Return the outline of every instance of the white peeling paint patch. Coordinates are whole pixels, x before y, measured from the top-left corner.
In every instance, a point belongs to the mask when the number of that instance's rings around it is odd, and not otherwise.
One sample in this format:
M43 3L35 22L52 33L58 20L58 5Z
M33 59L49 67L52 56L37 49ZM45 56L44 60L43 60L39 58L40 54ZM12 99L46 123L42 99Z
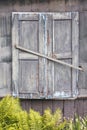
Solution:
M63 97L61 98L65 97L68 98L66 97L71 97L71 93L67 93L63 91L61 93L60 91L56 91L53 95L53 97L61 97L59 98Z
M13 92L12 95L14 97L18 97L18 95L17 94Z
M78 94L78 89L76 89L73 93L73 97L76 97L79 93Z

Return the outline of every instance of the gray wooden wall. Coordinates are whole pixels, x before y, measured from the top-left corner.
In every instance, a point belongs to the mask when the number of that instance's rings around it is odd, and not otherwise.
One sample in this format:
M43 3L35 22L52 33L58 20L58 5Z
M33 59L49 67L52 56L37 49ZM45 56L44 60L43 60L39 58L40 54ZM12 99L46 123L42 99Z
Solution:
M12 25L11 20L11 13L15 11L21 12L22 11L36 11L40 12L41 11L55 12L74 11L78 11L80 15L80 27L79 25L80 33L80 38L79 36L80 41L80 45L79 49L80 55L80 65L84 67L84 73L82 72L79 73L79 81L78 86L80 95L87 96L87 0L0 0L0 86L4 86L5 89L6 86L10 86L9 87L7 90L3 89L4 93L5 96L5 91L8 91L9 94L9 90L10 92L12 82L11 81L11 75L12 71L11 70L12 57L11 44L12 46L11 39L11 29ZM59 107L61 108L64 116L67 117L73 117L75 112L82 116L85 115L87 115L87 98L82 98L81 96L81 98L74 100L21 100L21 104L24 109L28 110L30 108L34 108L32 109L39 110L42 114L44 110L44 109L48 107L49 107L53 110L51 111L55 111L56 108ZM2 91L0 91L0 95L2 95ZM2 89L1 87L0 90Z

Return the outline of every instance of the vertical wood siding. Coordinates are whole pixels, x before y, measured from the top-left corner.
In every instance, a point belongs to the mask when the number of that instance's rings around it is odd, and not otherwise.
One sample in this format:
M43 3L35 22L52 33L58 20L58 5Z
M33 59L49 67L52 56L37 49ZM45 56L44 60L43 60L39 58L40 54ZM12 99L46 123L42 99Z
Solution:
M39 111L42 115L43 113L46 108L50 108L52 111L53 112L58 108L60 108L63 114L63 116L67 118L68 117L74 118L74 116L76 113L81 116L83 116L87 115L87 98L85 99L69 100L21 100L20 102L23 109L29 111L30 108L35 109L33 110Z

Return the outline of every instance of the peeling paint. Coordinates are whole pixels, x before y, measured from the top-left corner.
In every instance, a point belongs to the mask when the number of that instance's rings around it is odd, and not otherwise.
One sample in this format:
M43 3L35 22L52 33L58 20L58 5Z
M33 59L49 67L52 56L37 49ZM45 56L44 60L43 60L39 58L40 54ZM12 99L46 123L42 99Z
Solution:
M71 97L71 93L67 93L63 91L62 92L58 91L56 91L53 95L53 97L58 97L62 98L67 97L65 98L70 97Z

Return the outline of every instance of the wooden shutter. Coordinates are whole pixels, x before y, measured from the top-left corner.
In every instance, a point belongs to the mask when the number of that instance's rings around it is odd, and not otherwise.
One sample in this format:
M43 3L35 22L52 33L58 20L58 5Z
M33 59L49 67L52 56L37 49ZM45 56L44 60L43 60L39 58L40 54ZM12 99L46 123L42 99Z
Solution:
M12 14L13 22L12 20L13 25L12 32L12 49L13 57L12 55L13 60L12 65L12 73L13 95L18 96L24 98L65 98L77 96L78 92L77 93L78 72L77 70L68 67L54 62L41 57L36 56L22 51L15 48L15 45L18 45L22 47L45 55L51 57L61 60L67 63L72 64L75 66L78 66L78 43L79 43L78 39L79 35L78 24L78 13L30 13L26 13L22 12L24 13L14 13Z
M13 24L12 35L13 51L12 49L13 55L13 62L12 66L13 70L12 76L13 86L13 95L18 96L24 98L42 98L46 92L44 91L44 87L46 84L45 75L46 77L45 64L46 60L34 55L29 54L22 51L17 50L15 47L15 45L19 45L22 47L29 49L33 51L43 53L41 54L46 54L45 49L46 44L45 41L45 25L44 20L45 22L45 16L41 14L29 13L13 13Z
M78 53L79 37L78 20L78 13L74 12L72 13L54 13L53 16L53 54L56 58L61 60L65 62L73 65L74 66L78 66ZM78 92L77 88L78 78L78 70L76 70L60 64L54 63L52 67L53 67L54 78L53 89L53 96L54 98L61 97L59 98L65 97L65 98L69 97L73 97L77 96Z

